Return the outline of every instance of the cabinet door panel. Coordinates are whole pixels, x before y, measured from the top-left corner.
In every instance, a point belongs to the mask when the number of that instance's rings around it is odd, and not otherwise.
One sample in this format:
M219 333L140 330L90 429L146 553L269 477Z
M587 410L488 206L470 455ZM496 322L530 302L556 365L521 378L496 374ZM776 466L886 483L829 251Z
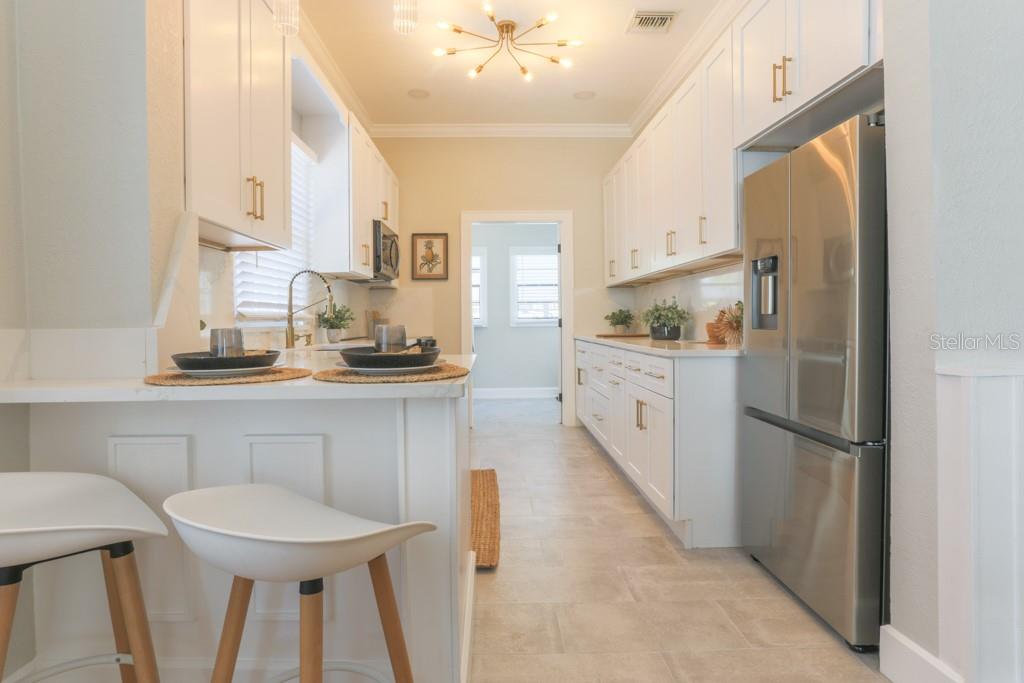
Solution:
M675 457L673 432L674 428L673 409L675 404L671 400L650 392L645 392L641 409L641 425L647 436L648 450L648 469L645 489L649 497L662 513L672 519L674 514L674 463Z
M648 467L649 433L641 428L641 409L645 394L644 390L632 384L626 384L626 438L625 469L628 476L642 488L646 486Z
M608 398L597 390L596 385L592 384L587 389L587 403L589 424L592 433L603 447L610 448L611 439L610 430L611 425L610 416L610 403Z
M372 174L373 144L365 130L354 116L350 116L351 174L352 223L351 230L351 272L368 277L372 277L372 204L375 185Z
M714 45L699 67L700 73L703 123L702 128L702 176L704 228L703 256L707 256L738 248L738 235L735 209L737 193L732 123L733 119L731 33L727 30Z
M613 376L608 379L609 398L610 440L608 445L610 454L619 463L620 467L625 467L624 458L627 446L626 445L628 420L628 411L626 405L626 385L623 379Z
M622 161L614 172L615 178L615 213L616 217L613 249L612 253L615 259L614 268L615 275L613 280L619 282L627 276L629 271L628 249L626 245L626 234L629 229L629 212L630 202L628 194L629 190L628 175L626 169L626 164Z
M789 88L794 94L786 97L787 112L793 111L867 64L869 57L869 0L788 0L787 55L793 59L789 64Z
M241 114L241 55L239 49L242 19L237 0L193 0L186 4L186 134L187 204L190 210L206 220L236 231L246 231L249 220L245 214L251 207L251 193L247 192L241 167L242 143Z
M679 180L677 176L678 166L675 151L676 121L674 115L675 110L671 102L656 116L650 127L650 134L652 149L652 165L651 178L652 186L651 257L653 270L659 270L668 266L673 252L672 242L675 235L673 231L678 230L673 210L677 199Z
M250 0L250 67L249 102L251 159L252 175L256 176L262 184L258 193L261 219L253 221L254 235L283 248L291 247L290 210L290 141L288 135L288 119L287 74L290 64L283 36L274 28L272 13L261 0Z
M785 98L781 97L781 74L775 83L776 88L773 93L773 65L780 64L786 50L786 0L753 0L738 16L733 25L735 128L735 146L739 146L784 116L786 112Z
M636 211L636 220L634 240L637 268L634 274L643 276L650 273L652 265L651 248L653 193L652 173L653 169L653 148L650 136L643 136L637 145L637 179L638 195Z
M701 158L702 138L702 110L698 74L693 74L681 87L673 98L673 126L675 130L675 159L677 166L675 173L676 184L672 191L674 197L675 213L672 241L672 253L668 260L670 265L676 265L699 259L703 253L703 247L701 243L702 187Z

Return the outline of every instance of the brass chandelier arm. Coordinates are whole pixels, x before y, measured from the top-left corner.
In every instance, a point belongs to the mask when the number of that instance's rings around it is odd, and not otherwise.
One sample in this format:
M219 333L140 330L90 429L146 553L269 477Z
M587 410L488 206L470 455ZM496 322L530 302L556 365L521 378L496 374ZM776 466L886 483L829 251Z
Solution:
M518 51L535 56L539 57L547 61L557 62L559 58L550 56L520 47L513 42L512 48Z
M558 42L549 42L527 43L520 43L516 40L516 45L527 46L546 46L563 47L567 47L568 45L564 45Z
M523 37L538 28L545 26L547 23L544 18L542 18L536 22L527 29L512 38L512 42L517 42Z
M484 50L493 49L497 46L500 50L500 45L496 41L496 43L489 45L466 48L457 48L459 49L451 48L455 52L448 51L444 54L449 55L459 54L465 52Z
M495 56L496 56L501 52L502 46L500 42L499 42L498 46L492 54L482 63L481 67L486 67L489 62L493 60Z
M515 44L514 40L510 40L505 46L508 53L514 60L521 70L524 68L522 64L513 52L513 48L518 49L520 48L515 48Z
M496 39L484 36L465 29L461 28L459 32L460 33L468 35L490 42L495 45L499 43L500 41Z

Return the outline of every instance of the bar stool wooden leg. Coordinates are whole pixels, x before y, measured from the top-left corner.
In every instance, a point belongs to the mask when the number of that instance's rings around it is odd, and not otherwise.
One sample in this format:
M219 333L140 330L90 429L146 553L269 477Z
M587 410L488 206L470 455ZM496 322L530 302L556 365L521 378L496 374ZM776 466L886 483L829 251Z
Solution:
M300 582L300 683L323 683L323 583L321 579Z
M412 672L391 579L386 556L382 554L368 563L372 583L396 683L413 683Z
M134 671L138 683L159 683L159 677L153 645L133 547L129 542L114 547L111 551L111 560L123 613L132 656L134 661Z
M123 654L131 654L130 644L125 623L123 610L121 604L109 550L102 550L100 553L104 577L107 598L115 644L117 652ZM122 683L137 683L133 665L128 664L120 664L119 671Z
M216 660L211 679L211 683L232 683L246 618L254 583L252 579L235 576L233 580L228 604L220 639Z
M20 581L0 586L0 677L2 677L6 659L20 587Z

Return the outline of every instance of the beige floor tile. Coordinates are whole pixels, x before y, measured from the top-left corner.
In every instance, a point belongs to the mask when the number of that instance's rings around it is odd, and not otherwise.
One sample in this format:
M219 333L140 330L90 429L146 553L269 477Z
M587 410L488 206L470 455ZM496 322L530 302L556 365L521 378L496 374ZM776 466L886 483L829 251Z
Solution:
M591 538L598 534L599 526L591 517L580 515L567 515L539 516L535 515L527 517L503 517L501 521L502 543L507 539L550 539L573 538ZM506 554L503 550L502 555L503 561Z
M773 598L788 597L784 590L770 577L728 579L719 568L698 566L694 567L682 562L678 565L626 567L622 570L637 601L651 602L701 600L726 600L740 598Z
M499 488L499 498L500 512L502 517L528 516L533 514L532 498L523 492L515 492L502 495Z
M751 644L760 647L782 647L824 645L834 644L835 636L831 631L792 598L788 596L776 598L760 598L729 600L719 600L718 603Z
M771 576L764 568L747 554L740 549L704 549L690 550L680 549L679 554L682 560L689 565L696 567L713 568L719 570L727 578L734 580L746 578L757 579Z
M500 551L500 566L505 567L516 567L520 566L533 567L554 567L561 566L561 560L559 556L546 547L541 539L507 538L503 536L501 540Z
M701 653L697 654L675 653L668 655L667 660L681 683L720 683L726 681L749 683L856 683L887 680L879 674L866 667L853 655L838 646L808 649L796 648Z
M516 603L553 603L628 602L634 600L624 578L617 569L600 568L596 569L582 568L569 569L557 567L518 567L513 565L486 572L478 572L476 578L476 600L478 604Z
M595 524L599 529L595 534L596 536L619 537L665 537L671 533L655 514L650 512L640 512L642 513L610 514L598 514L593 517Z
M679 557L670 543L662 537L595 537L552 540L543 541L546 546L564 567L619 567L661 565L681 565Z
M475 611L473 629L473 653L478 654L535 654L558 653L562 651L553 605L539 604L517 605L485 605Z
M630 495L620 494L616 495L594 496L587 497L568 495L551 497L545 496L533 496L532 501L534 514L541 515L557 515L561 514L580 515L592 515L631 513L643 513L647 511L646 505L640 498Z
M674 679L663 656L657 653L620 653L610 654L505 655L486 655L474 656L472 664L472 683L673 683Z
M749 644L716 604L710 600L673 603L582 604L559 606L556 612L565 652L591 653L608 652L674 651L693 652L748 648Z

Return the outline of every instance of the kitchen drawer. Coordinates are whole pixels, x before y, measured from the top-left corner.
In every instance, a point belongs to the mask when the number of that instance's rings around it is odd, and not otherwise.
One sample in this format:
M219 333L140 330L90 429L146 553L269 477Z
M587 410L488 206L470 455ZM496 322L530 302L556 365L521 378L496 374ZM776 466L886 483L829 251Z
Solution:
M628 381L668 398L673 398L674 380L674 363L672 359L646 355L632 352L626 352L624 364L626 371L625 376Z
M609 398L595 387L591 385L587 392L587 423L596 439L607 448L611 442L611 429L612 425L611 402Z
M605 356L607 367L607 373L622 378L626 378L625 363L625 350L605 347Z

